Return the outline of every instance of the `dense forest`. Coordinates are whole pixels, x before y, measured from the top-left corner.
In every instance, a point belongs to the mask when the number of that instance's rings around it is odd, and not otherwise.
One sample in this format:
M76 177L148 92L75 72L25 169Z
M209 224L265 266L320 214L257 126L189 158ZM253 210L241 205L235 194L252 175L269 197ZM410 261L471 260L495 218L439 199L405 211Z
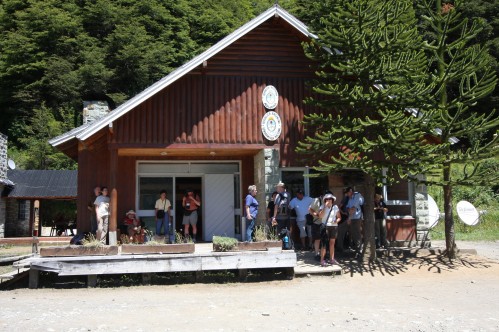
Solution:
M0 0L0 132L9 136L9 155L22 169L61 169L76 168L74 162L49 146L47 140L80 125L82 121L81 114L84 100L107 100L112 109L122 103L209 47L274 4L275 0ZM465 13L469 17L481 17L487 21L487 28L480 38L489 41L492 55L497 60L499 53L499 0L470 0ZM280 0L279 5L307 23L316 16L313 9L316 1L298 0ZM488 112L491 105L497 104L498 96L496 92L477 108L483 112ZM420 32L425 33L423 23ZM496 71L499 67L495 61Z

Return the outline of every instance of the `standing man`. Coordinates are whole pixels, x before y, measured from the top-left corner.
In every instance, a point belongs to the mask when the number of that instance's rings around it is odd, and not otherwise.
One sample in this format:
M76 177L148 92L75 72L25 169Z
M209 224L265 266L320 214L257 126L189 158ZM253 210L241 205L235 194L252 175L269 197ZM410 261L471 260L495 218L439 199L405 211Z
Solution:
M387 207L383 199L383 195L377 194L376 193L374 203L375 225L375 231L376 247L377 249L382 248L387 248L386 229L386 214L388 211Z
M313 223L311 227L312 229L311 233L314 244L315 259L320 262L320 250L321 230L322 220L319 216L320 208L323 203L322 198L323 200L323 194L313 200L309 208L309 212L313 218Z
M97 197L94 203L96 212L97 222L97 226L96 239L102 243L106 245L106 238L108 230L109 222L109 211L110 201L108 189L107 187L102 187L102 195Z
M349 219L351 219L346 222L351 226L349 227L354 249L359 255L361 251L362 239L362 228L363 210L364 200L363 196L359 193L353 191L353 188L349 187L345 191L349 198L347 205L347 209L349 213Z
M96 208L94 204L95 201L97 197L101 195L101 188L100 186L96 186L93 191L93 196L92 194L91 200L88 205L88 209L89 209L91 213L91 218L90 216L91 222L91 232L92 234L96 234L97 228L97 223Z
M166 190L161 190L160 194L160 198L156 201L155 205L156 227L156 236L160 236L162 227L164 229L165 243L169 242L169 231L171 216L171 203L169 199L167 199L167 195Z
M188 189L185 194L182 201L182 205L184 210L183 220L182 224L184 225L184 236L186 241L189 237L189 225L191 225L193 233L192 234L192 239L194 243L196 242L198 214L197 211L201 204L201 201L199 195L195 195L192 189Z
M310 205L311 205L313 200L309 196L305 196L302 189L298 189L296 193L296 197L291 200L289 204L289 209L295 210L297 216L296 219L297 225L300 233L301 249L304 250L306 249L305 239L307 235L307 228L310 228L308 229L310 247L312 247L311 229L311 225L307 227L306 222L306 215L308 214Z
M344 243L348 230L350 226L347 222L349 218L349 214L347 206L349 200L349 196L345 188L343 191L343 197L339 205L340 212L341 216L341 221L338 226L338 236L336 242L337 251L342 252L345 248ZM349 238L351 233L348 233ZM351 244L351 241L348 242Z
M277 196L276 197L274 211L272 221L273 226L277 225L277 234L279 234L282 229L286 228L290 230L289 216L288 211L289 199L289 195L285 188L285 184L281 182L276 185Z

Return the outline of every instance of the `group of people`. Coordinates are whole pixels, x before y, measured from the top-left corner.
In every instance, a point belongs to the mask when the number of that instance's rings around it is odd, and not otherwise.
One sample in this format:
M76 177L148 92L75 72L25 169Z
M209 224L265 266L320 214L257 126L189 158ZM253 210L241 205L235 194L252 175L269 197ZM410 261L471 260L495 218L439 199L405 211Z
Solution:
M88 207L91 212L91 230L97 240L105 244L109 227L110 205L109 189L106 187L95 186L94 190L94 194ZM201 204L200 195L194 194L194 190L188 189L185 194L182 201L183 213L183 218L182 223L184 227L184 236L186 240L190 238L195 242L197 238L197 224L198 216L197 211ZM166 190L161 190L159 197L155 203L156 235L160 235L163 230L167 242L169 240L170 229L172 226L171 203L167 196ZM140 220L137 216L134 210L129 210L126 214L122 222L123 230L127 234L129 242L140 243L145 243L145 230ZM190 227L192 227L192 237L189 235Z
M288 230L292 234L295 226L299 229L301 246L303 250L311 249L315 252L316 260L320 261L321 266L338 264L335 258L335 248L340 251L344 249L345 239L349 239L349 247L360 254L362 246L362 226L364 215L364 197L350 187L343 190L344 196L339 205L335 204L337 200L333 193L327 190L324 195L314 199L304 194L302 189L297 190L296 195L292 200L283 183L279 181L267 207L267 229L279 234L284 230ZM386 214L388 210L381 195L376 194L374 201L376 247L381 248L387 246L386 231ZM247 241L252 241L252 237L259 205L256 199L257 190L255 184L248 187L248 194L245 199L246 235ZM291 211L296 212L296 223L291 223L290 216ZM329 251L329 260L325 257ZM307 236L309 240L307 245L306 240Z

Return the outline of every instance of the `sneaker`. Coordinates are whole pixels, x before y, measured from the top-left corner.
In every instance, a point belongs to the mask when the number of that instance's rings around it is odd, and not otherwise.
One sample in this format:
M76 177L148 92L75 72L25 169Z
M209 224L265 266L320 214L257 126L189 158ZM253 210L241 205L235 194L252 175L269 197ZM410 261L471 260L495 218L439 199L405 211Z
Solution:
M333 260L328 260L328 263L331 265L339 265L338 260L337 262L334 258Z
M324 259L321 263L321 267L326 267L327 265L326 261Z

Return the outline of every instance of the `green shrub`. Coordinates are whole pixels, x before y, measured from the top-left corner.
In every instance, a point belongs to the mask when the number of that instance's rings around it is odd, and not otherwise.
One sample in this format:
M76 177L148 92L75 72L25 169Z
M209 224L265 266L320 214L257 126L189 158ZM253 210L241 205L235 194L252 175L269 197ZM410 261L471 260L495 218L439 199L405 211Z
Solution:
M213 239L213 245L214 251L224 252L228 251L233 250L237 247L238 243L238 240L234 238L222 236L214 236Z

